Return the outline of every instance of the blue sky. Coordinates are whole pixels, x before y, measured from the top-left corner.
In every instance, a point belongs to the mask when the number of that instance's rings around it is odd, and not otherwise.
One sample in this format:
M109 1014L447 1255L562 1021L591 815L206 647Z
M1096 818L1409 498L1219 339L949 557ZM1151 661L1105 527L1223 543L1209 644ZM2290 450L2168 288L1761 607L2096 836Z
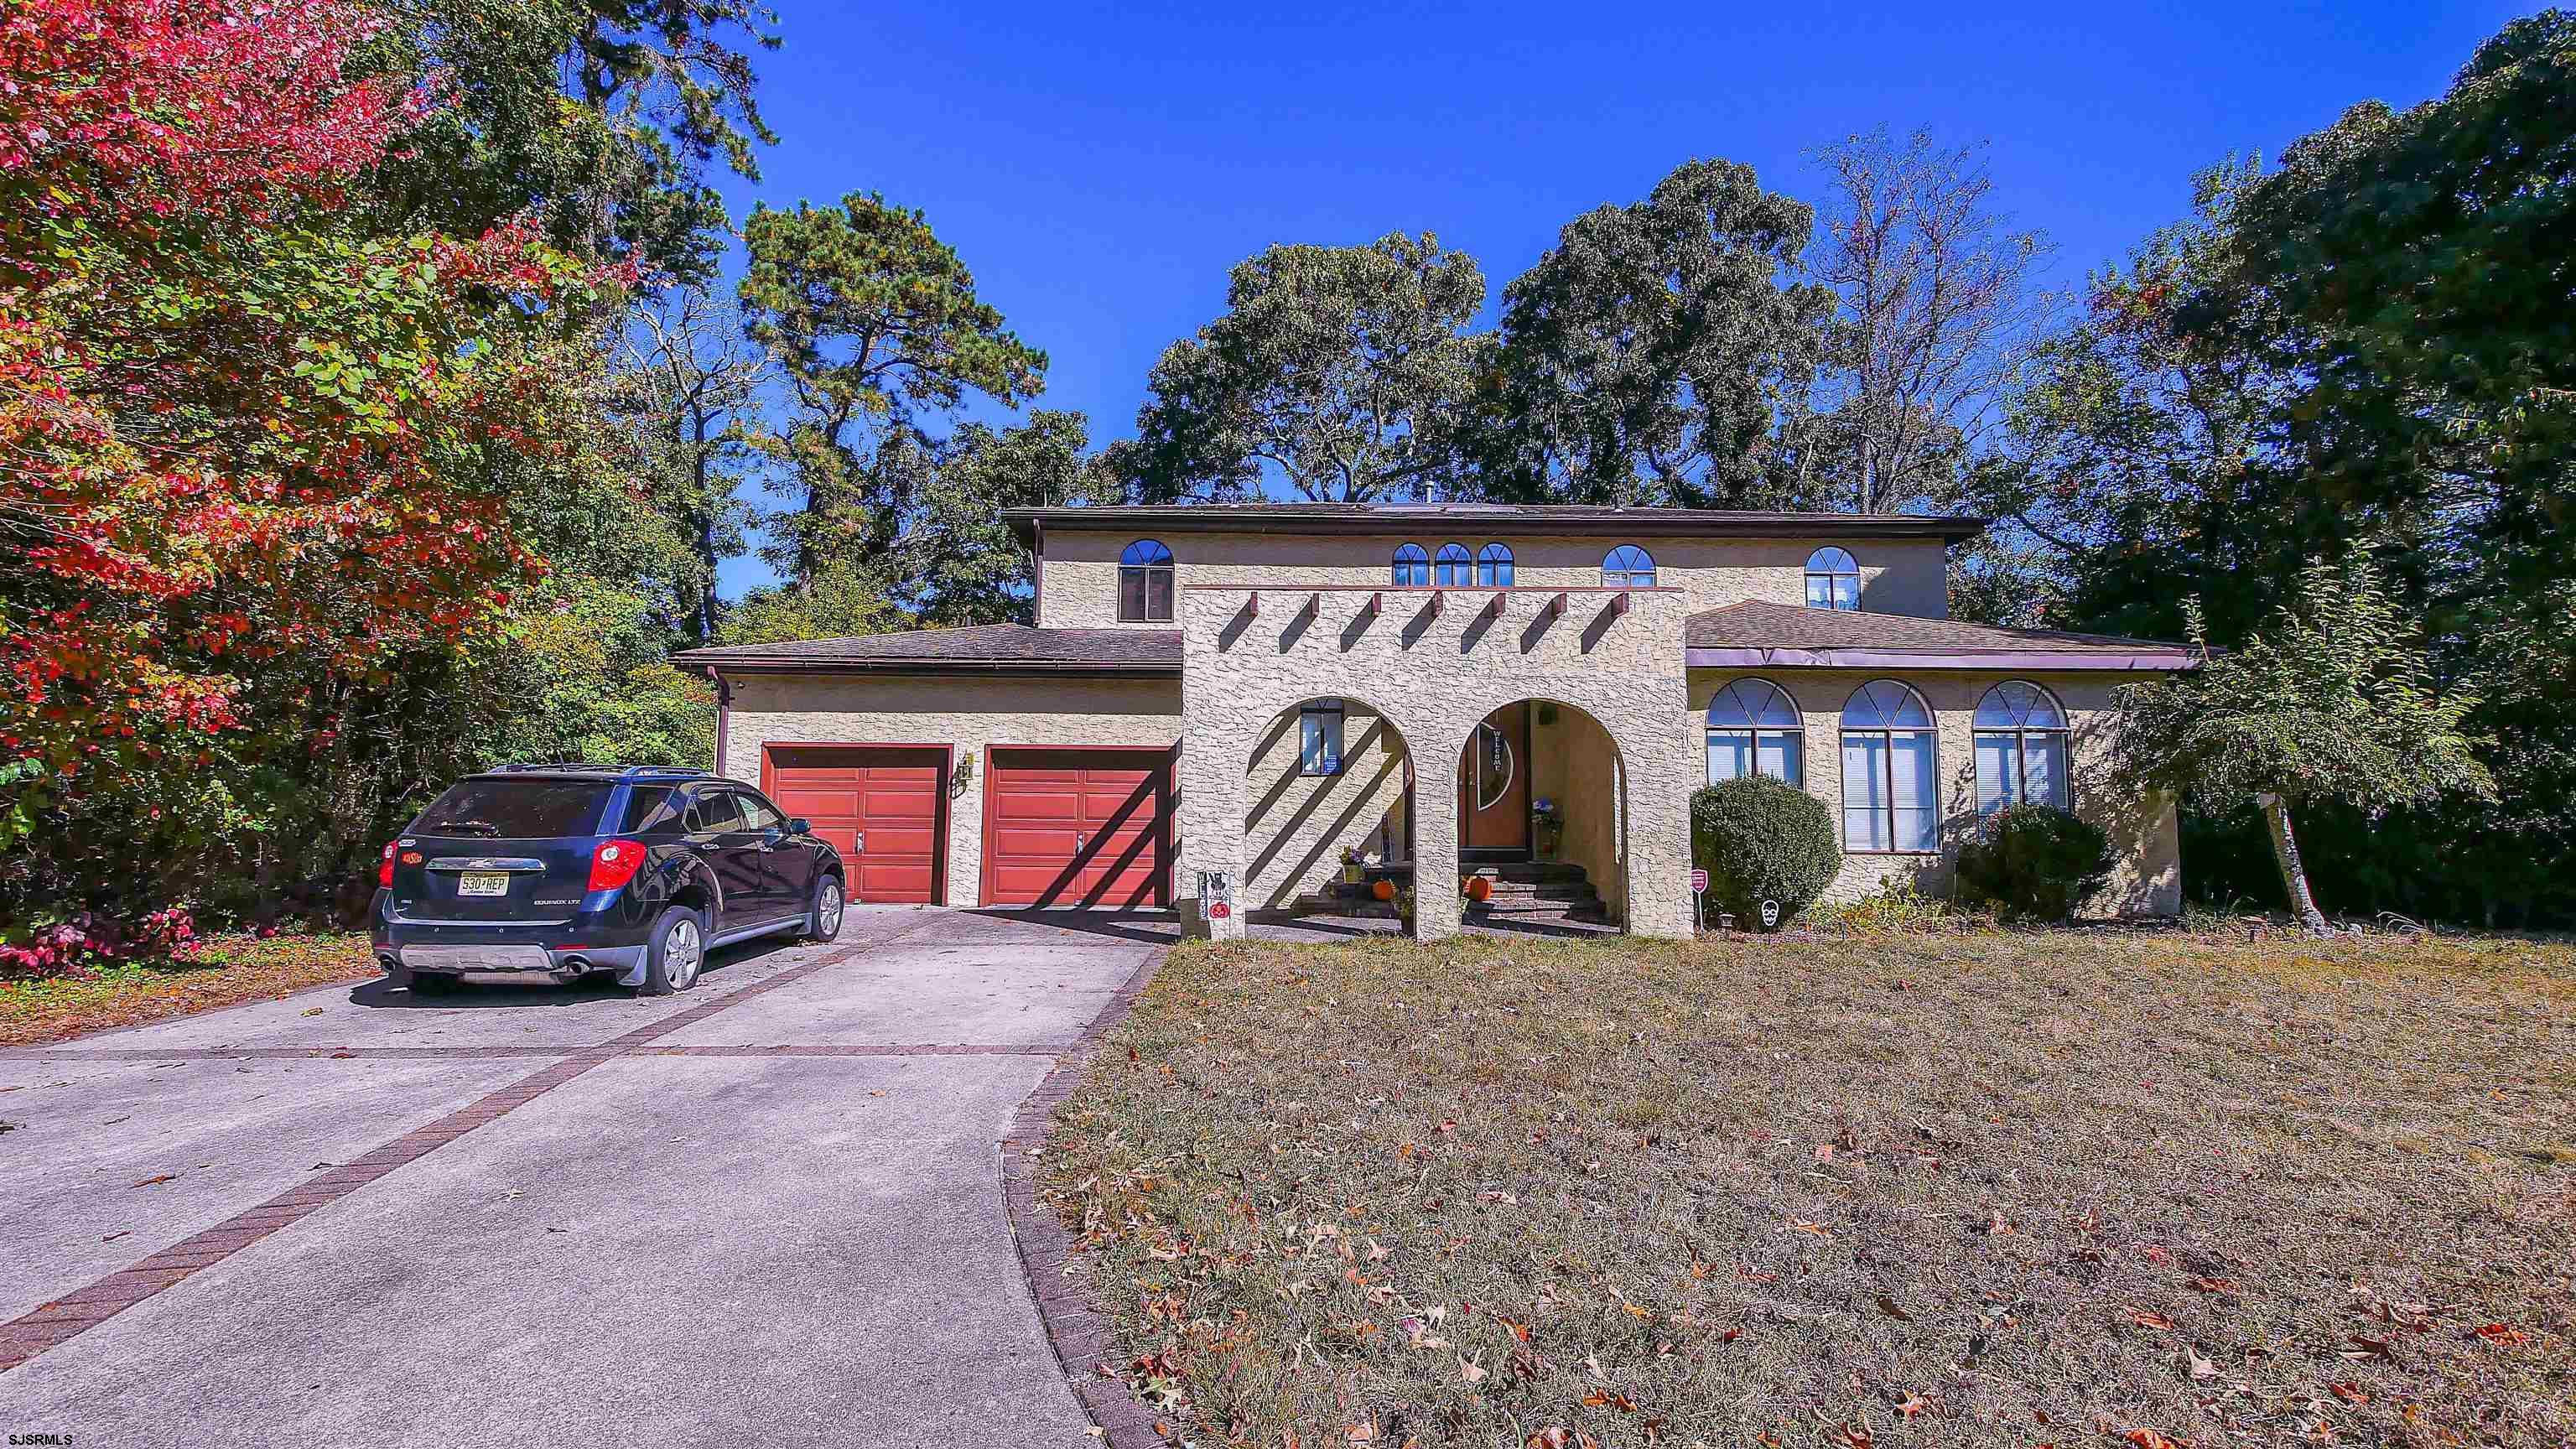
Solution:
M1017 333L1052 359L1042 405L1089 413L1095 444L1130 432L1147 372L1164 347L1221 310L1228 267L1271 243L1361 244L1394 229L1427 230L1479 259L1492 293L1528 266L1579 211L1638 198L1682 160L1718 156L1752 165L1767 185L1813 202L1822 190L1804 152L1857 130L1926 126L1947 141L1987 141L2001 205L2058 243L2057 281L2070 284L2185 210L2192 171L2234 150L2272 153L2366 98L2407 105L2439 92L2476 45L2521 11L2505 6L2362 0L2340 5L1768 4L1102 6L1004 3L865 9L780 0L785 48L760 56L763 104L782 144L764 151L760 184L725 178L735 213L872 189L925 211ZM764 577L747 559L726 569L729 592Z

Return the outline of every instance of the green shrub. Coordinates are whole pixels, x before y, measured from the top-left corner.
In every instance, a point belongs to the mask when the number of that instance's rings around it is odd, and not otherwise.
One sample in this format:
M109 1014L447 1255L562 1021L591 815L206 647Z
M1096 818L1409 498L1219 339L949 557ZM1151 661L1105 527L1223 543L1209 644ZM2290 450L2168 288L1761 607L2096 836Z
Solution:
M1957 867L1958 893L1963 901L1991 903L2006 920L2065 920L2107 880L2114 859L2104 830L2066 811L2042 804L2022 803L2005 807L1987 818L1962 847Z
M1749 775L1695 791L1690 801L1694 862L1709 872L1708 911L1734 913L1741 928L1760 929L1760 901L1777 900L1783 925L1814 901L1831 881L1842 860L1830 809L1820 800L1775 778Z

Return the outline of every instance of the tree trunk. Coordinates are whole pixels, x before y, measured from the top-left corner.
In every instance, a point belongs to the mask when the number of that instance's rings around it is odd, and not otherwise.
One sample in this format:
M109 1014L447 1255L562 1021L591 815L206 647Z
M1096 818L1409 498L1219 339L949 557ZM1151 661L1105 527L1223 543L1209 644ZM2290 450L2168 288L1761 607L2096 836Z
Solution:
M2291 910L2312 933L2321 936L2332 935L2332 929L2315 903L2309 889L2286 802L2279 795L2266 792L2258 798L2269 830Z

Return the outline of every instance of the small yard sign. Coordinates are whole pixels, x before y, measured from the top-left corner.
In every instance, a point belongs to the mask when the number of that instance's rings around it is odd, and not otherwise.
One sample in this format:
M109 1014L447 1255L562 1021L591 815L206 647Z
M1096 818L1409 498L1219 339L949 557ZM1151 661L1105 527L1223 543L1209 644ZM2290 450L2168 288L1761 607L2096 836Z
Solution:
M1705 893L1708 886L1708 874L1706 869L1695 869L1691 873L1691 887L1695 894Z

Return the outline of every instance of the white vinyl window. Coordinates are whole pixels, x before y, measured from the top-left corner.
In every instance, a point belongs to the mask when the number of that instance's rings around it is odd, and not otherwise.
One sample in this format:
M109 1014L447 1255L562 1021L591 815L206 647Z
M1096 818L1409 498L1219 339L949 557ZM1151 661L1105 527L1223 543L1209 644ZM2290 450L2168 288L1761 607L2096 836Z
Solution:
M1300 774L1306 776L1332 776L1342 774L1345 713L1342 700L1310 702L1300 708Z
M1841 548L1828 546L1815 551L1807 561L1805 575L1805 602L1808 607L1844 611L1858 611L1861 579L1858 565L1853 555Z
M1601 571L1601 580L1604 587L1630 589L1650 589L1657 586L1656 564L1651 555L1641 547L1631 544L1622 544L1605 555Z
M1782 688L1765 680L1751 678L1734 681L1716 693L1706 713L1707 780L1711 784L1752 774L1768 775L1803 788L1803 720L1794 701Z
M2065 712L2042 687L2022 681L2006 681L1986 692L1973 718L1978 808L1981 817L2014 803L2033 801L2063 809L2071 808L2067 768L2067 722Z
M1938 850L1936 737L1930 713L1913 689L1883 679L1865 684L1851 696L1843 711L1841 736L1844 849L1855 852L1926 853Z

